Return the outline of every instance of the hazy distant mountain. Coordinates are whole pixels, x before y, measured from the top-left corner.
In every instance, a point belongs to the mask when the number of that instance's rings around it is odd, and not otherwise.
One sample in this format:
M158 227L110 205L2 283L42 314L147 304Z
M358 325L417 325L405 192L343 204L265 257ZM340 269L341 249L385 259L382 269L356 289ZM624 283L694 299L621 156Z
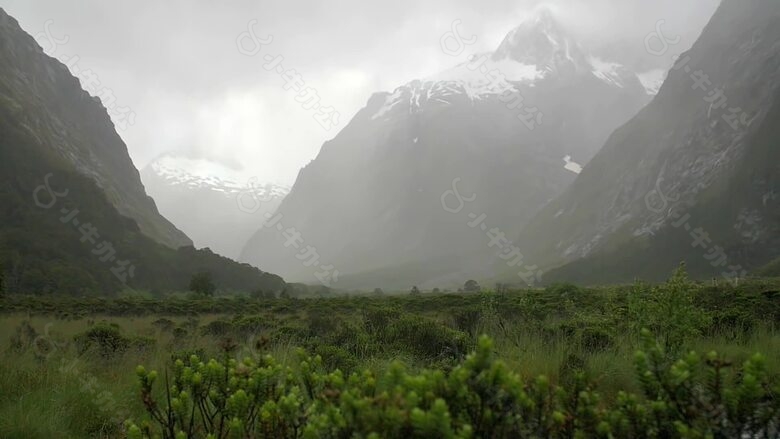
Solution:
M188 235L198 247L207 247L224 256L237 260L243 247L264 221L264 214L275 211L288 192L289 188L271 183L262 183L256 178L249 177L225 166L203 159L192 159L185 156L169 153L159 157L142 169L141 177L149 195L154 198L162 214Z
M7 293L112 294L124 286L153 290L185 290L193 273L210 271L218 288L248 290L281 290L286 285L281 278L245 264L240 264L206 250L197 250L190 246L169 248L189 243L189 239L159 214L152 199L146 195L124 144L116 133L106 110L98 100L84 91L65 65L45 54L33 38L22 30L16 21L0 9L0 267L3 271L4 289Z
M635 276L652 280L664 278L680 260L687 260L689 271L698 276L740 275L769 262L780 254L780 180L780 125L780 3L774 0L725 0L693 47L678 60L656 98L631 121L618 129L569 189L534 218L522 233L521 246L531 260L547 268L564 266L547 274L545 279L590 282L631 281Z
M458 268L467 255L496 253L487 244L484 232L468 227L469 215L487 214L489 228L516 229L575 180L576 163L587 163L614 128L625 122L650 99L638 77L617 63L594 58L562 29L550 12L542 10L509 33L494 53L478 54L466 62L430 78L413 81L389 93L377 93L334 139L325 143L316 159L301 171L292 190L279 209L283 231L275 227L262 230L246 245L241 259L259 266L266 266L296 280L314 280L315 267L303 264L299 254L309 245L317 249L323 264L331 264L343 275L339 287L364 287L421 284ZM459 177L458 190L466 197L477 196L459 215L445 211L440 198ZM296 249L284 232L295 227L305 241Z

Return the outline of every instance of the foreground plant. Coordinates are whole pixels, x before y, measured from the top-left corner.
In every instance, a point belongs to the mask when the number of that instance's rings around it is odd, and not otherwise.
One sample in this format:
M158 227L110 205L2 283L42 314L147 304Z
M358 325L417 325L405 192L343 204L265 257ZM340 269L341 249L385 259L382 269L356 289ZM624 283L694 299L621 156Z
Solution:
M645 331L643 350L636 354L635 365L644 395L620 393L615 401L604 402L582 374L567 388L555 386L544 375L526 381L493 356L492 340L482 336L475 352L448 373L438 370L425 370L419 373L409 373L401 363L396 363L381 377L369 371L345 376L338 370L325 372L320 357L302 358L298 369L280 366L271 356L239 362L232 359L202 361L196 356L174 362L172 379L167 378L163 392L154 392L159 373L138 367L142 399L150 418L138 424L127 423L129 438L348 438L355 437L454 438L544 437L665 438L766 438L779 437L780 403L770 382L764 358L757 354L738 369L714 352L701 357L693 352L670 365L661 346Z

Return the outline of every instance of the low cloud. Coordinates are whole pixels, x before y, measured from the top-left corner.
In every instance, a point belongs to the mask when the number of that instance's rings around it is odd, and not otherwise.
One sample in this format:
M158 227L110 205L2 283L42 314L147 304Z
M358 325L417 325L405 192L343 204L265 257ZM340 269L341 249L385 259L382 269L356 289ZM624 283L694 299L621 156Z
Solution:
M80 66L96 71L102 83L112 89L120 102L134 109L137 121L121 133L138 168L165 151L176 150L221 161L231 167L243 167L264 180L291 185L300 168L315 157L322 143L332 137L362 107L373 92L390 90L412 79L428 76L464 60L467 54L457 58L442 53L439 40L457 18L462 21L461 34L479 37L469 52L492 50L528 12L542 4L550 5L584 44L639 69L660 68L669 62L646 55L643 38L663 19L670 36L681 36L679 53L693 42L717 6L717 0L672 1L614 0L505 1L429 1L366 2L354 0L332 2L238 1L227 4L203 0L162 2L124 3L84 0L76 2L0 0L0 5L32 35L42 31L48 19L54 35L69 35L69 42L59 49L60 53L80 56ZM284 56L283 67L297 69L307 84L317 90L323 105L333 106L341 114L339 126L327 132L312 118L314 112L301 107L278 74L263 69L265 54ZM257 20L254 30L260 38L273 34L273 41L253 57L240 54L235 40L253 18Z

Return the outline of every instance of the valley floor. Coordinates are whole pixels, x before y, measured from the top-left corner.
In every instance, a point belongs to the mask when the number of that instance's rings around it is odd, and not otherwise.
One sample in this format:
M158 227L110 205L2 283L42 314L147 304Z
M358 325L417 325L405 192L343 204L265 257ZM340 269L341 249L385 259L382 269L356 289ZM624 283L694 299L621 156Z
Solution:
M4 354L0 363L0 438L132 437L143 434L147 420L150 433L172 437L150 409L152 401L185 437L205 437L205 431L232 432L236 437L367 437L372 430L381 436L458 437L560 437L575 432L631 437L627 421L642 423L648 437L685 435L685 431L706 432L717 419L739 432L757 431L776 436L780 411L775 393L780 375L780 279L751 280L738 285L707 286L690 282L676 274L667 284L595 288L559 285L540 290L409 296L365 296L312 299L254 300L240 297L211 299L90 299L15 297L0 299L0 343ZM756 374L761 385L739 401L762 413L763 427L747 427L746 415L723 401L723 414L687 412L703 404L708 377L721 357L690 357L691 350L704 354L714 351L729 361L722 378L724 401L746 393L745 374ZM242 411L235 389L250 389L254 382L245 378L273 372L274 390ZM664 412L666 428L638 415L646 406L628 408L626 393L638 395L634 405L653 400L670 402ZM166 381L174 387L173 401L193 408L179 417L167 415ZM198 396L197 371L216 393ZM640 374L642 369L664 372L654 384ZM221 388L217 378L209 381L209 369L223 371L227 380ZM478 400L493 413L457 406ZM203 420L214 413L217 419L229 411L233 423ZM675 415L674 398L682 398L688 406ZM289 412L282 407L291 394L297 398ZM367 376L376 378L378 388L366 389ZM543 394L544 405L522 403ZM567 401L578 391L580 399L573 408ZM705 401L716 411L719 396ZM181 402L176 392L191 389ZM555 396L580 389L566 398ZM387 381L403 375L392 387ZM352 372L361 379L346 380ZM687 366L673 364L680 357ZM641 349L650 360L636 354Z

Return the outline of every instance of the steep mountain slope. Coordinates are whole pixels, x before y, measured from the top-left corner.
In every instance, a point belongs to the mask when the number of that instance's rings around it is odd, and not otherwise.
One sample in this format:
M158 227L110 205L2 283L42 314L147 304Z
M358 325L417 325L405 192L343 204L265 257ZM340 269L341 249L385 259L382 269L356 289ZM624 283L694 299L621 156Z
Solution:
M496 52L476 55L468 62L430 78L410 82L391 93L377 93L334 139L325 143L316 159L301 171L291 192L279 208L282 229L264 228L247 244L241 259L256 265L269 267L294 280L311 281L317 269L300 258L307 246L316 248L323 264L332 265L343 275L338 287L374 287L376 282L392 279L400 285L426 282L461 266L462 255L475 253L493 254L482 233L468 227L469 215L487 214L489 226L507 229L528 221L539 208L563 191L576 175L566 167L565 156L580 164L588 161L614 128L624 122L649 100L637 76L618 65L593 58L560 27L550 12L543 11L508 34ZM477 194L466 210L457 214L446 211L440 199L459 177L458 190L467 197ZM289 237L299 232L304 242Z
M18 123L33 133L40 143L47 146L50 153L55 154L72 163L75 169L96 182L119 212L137 221L143 233L161 243L174 248L193 244L185 235L159 214L153 200L145 194L138 172L133 165L125 145L114 129L109 116L97 98L91 96L81 88L78 79L74 78L65 66L44 54L36 42L21 30L15 21L0 9L0 90L4 105L17 107Z
M287 187L269 183L263 184L252 178L219 164L203 159L191 159L181 155L169 153L159 157L141 170L141 177L148 193L156 201L161 213L191 238L197 247L208 247L219 254L238 260L241 251L249 238L259 229L265 219L263 215L276 210L289 191Z
M524 230L519 243L531 260L546 268L565 266L547 273L547 281L566 280L585 282L629 281L635 277L660 279L682 260L686 260L690 271L697 276L741 276L747 271L765 264L780 253L778 197L780 121L780 3L773 0L725 0L690 51L682 55L655 99L632 120L616 131L595 158L585 168L576 181L563 195L547 206Z
M44 55L31 37L23 32L15 21L0 10L0 70L15 72L13 77L3 76L0 82L0 268L3 272L4 290L9 293L111 294L126 286L153 290L186 290L191 276L198 271L209 271L219 288L246 290L261 288L272 291L284 288L285 282L279 277L216 255L209 251L185 247L173 249L155 241L144 232L137 221L124 215L113 203L128 199L111 195L96 176L104 172L97 157L112 157L118 161L105 164L119 176L139 176L124 152L111 156L112 145L95 144L86 133L96 132L107 138L116 137L105 109L82 91L77 82L58 61ZM126 196L148 201L147 209L155 206L141 189L140 193L123 192ZM16 64L21 53L28 53L21 66ZM184 236L168 225L172 237ZM48 90L32 95L29 90ZM155 210L146 210L160 218ZM91 155L86 148L95 148ZM92 164L99 168L92 172Z

